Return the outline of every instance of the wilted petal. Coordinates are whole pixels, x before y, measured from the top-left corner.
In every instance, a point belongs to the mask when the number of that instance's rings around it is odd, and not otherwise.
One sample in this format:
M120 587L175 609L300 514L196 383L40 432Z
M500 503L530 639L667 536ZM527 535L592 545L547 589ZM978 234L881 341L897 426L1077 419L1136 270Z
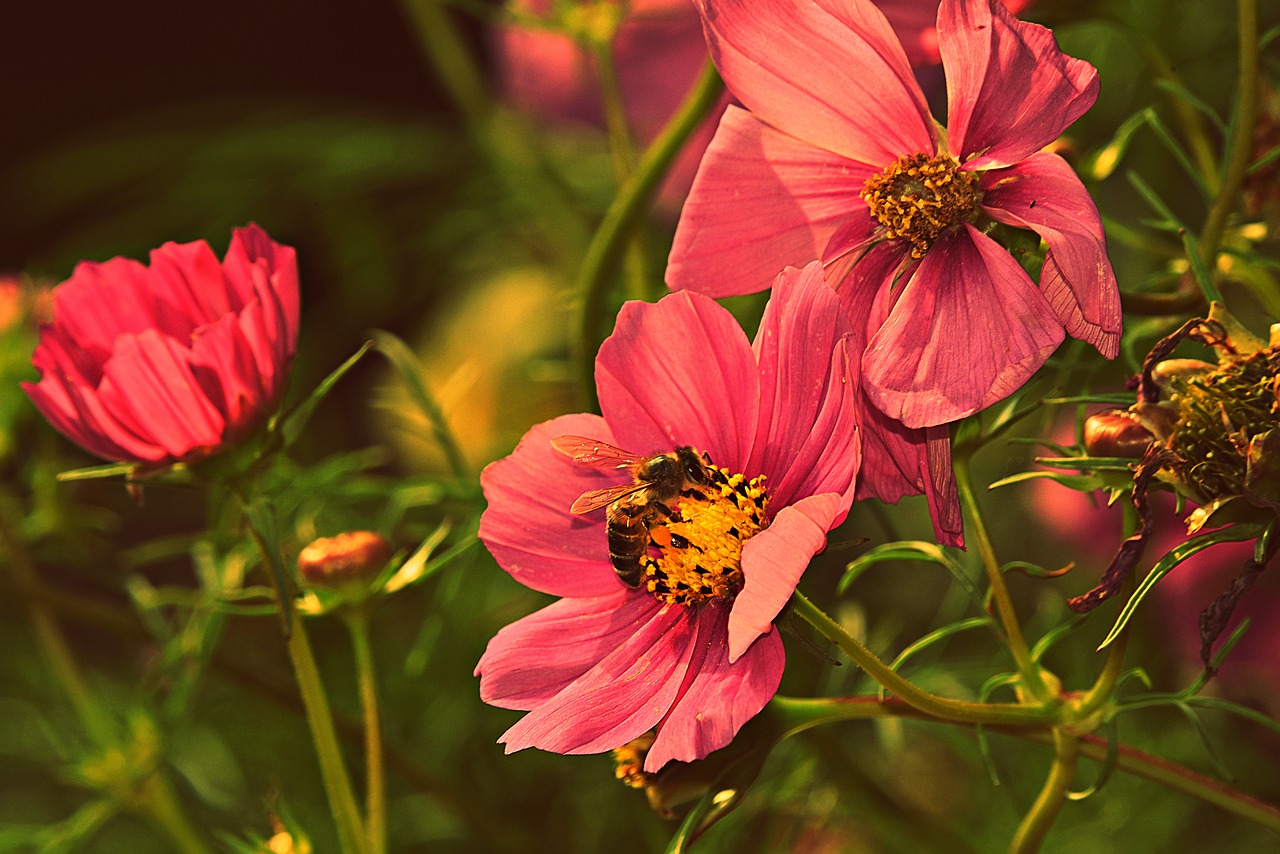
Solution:
M848 508L848 499L832 492L810 496L782 509L766 529L750 539L743 547L742 566L745 584L733 604L728 623L729 662L737 661L759 636L771 632L773 621L790 598L812 557L826 547L826 533L842 520Z
M984 169L1013 165L1054 140L1095 102L1099 87L1097 70L1088 63L1065 55L1059 49L1051 31L1039 25L1019 21L1000 4L989 0L942 0L938 18L939 44L947 79L949 114L947 134L951 151L967 168Z
M880 168L901 154L921 151L933 154L932 120L901 46L882 13L870 3L851 3L840 0L801 2L794 0L695 0L703 16L710 52L732 95L769 125L828 151Z
M659 724L657 736L646 757L645 770L653 774L670 760L686 762L704 758L713 751L727 746L741 727L762 709L777 690L785 664L784 645L776 632L760 639L732 665L727 657L726 604L710 601L697 616L698 633L689 670L692 676L666 718Z
M867 207L859 194L873 169L773 129L740 108L729 105L702 160L678 224L666 274L666 281L673 290L687 289L717 297L755 292L767 288L783 266L805 264L820 257L832 233L860 210L864 217Z
M1040 367L1064 337L1062 326L1048 302L1006 250L968 224L939 238L926 255L883 326L872 339L864 356L863 373L869 396L881 410L910 427L927 427L955 421L1002 399L1019 387Z
M1095 346L1107 359L1117 356L1122 319L1117 282L1106 251L1105 236L1096 205L1070 166L1058 155L1038 152L1009 168L983 174L983 207L996 221L1038 232L1048 247L1039 285L1069 334Z
M821 263L813 262L801 270L790 267L778 276L753 345L759 366L761 401L754 451L746 470L766 474L770 498L779 507L790 503L793 497L828 492L852 495L860 458L852 401L855 389L846 340L853 338L852 324L834 291L825 284Z
M596 383L603 416L613 428L617 445L631 452L645 454L690 445L711 455L715 463L741 472L749 457L757 423L759 383L755 359L744 332L728 311L701 294L682 292L665 297L655 304L630 302L622 307L614 333L601 346L596 363Z
M693 612L682 606L672 605L637 613L642 619L632 635L609 652L601 661L550 699L539 704L499 738L508 753L530 747L568 754L593 753L615 748L654 728L670 710L687 678L696 630ZM631 600L639 604L641 596Z
M585 598L565 598L503 628L491 641L475 669L475 675L481 677L480 694L483 701L502 708L528 710L550 699L605 658L652 619L661 606L653 597L618 586L616 591L606 596Z
M562 416L532 427L511 455L486 466L480 480L488 506L482 515L479 535L500 566L527 587L558 596L597 597L615 594L621 585L612 568L609 557L604 509L583 516L569 513L573 502L584 492L629 481L629 473L600 469L577 463L551 446L551 439L564 435L576 435L615 444L614 438L601 417L585 414Z

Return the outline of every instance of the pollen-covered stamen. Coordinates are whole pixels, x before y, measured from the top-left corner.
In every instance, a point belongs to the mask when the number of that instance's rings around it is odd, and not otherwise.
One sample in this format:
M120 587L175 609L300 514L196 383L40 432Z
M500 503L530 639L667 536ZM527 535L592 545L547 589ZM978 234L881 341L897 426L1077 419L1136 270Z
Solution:
M709 480L707 484L684 489L665 525L652 529L652 539L659 552L657 556L647 555L641 559L642 584L660 601L689 605L715 598L733 598L742 587L741 557L743 544L767 525L766 511L768 498L762 475L749 480L742 474L730 472L708 462L706 468Z
M921 258L934 240L945 231L965 221L972 221L979 215L981 198L976 174L960 170L957 162L946 154L931 156L922 153L901 156L881 172L866 181L861 196L868 204L872 215L883 227L888 237L905 239L912 244L911 257Z

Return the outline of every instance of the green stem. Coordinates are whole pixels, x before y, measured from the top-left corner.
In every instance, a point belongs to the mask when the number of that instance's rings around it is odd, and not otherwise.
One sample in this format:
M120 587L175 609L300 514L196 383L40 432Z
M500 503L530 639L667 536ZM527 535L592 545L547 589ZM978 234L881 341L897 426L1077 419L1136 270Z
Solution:
M993 704L962 701L940 697L919 688L893 670L797 590L791 600L796 613L812 625L825 637L838 645L849 658L889 691L914 708L932 717L947 721L1018 726L1038 726L1052 723L1057 719L1058 711L1055 707L1018 704Z
M1238 0L1239 62L1236 98L1237 104L1235 128L1222 183L1214 199L1199 240L1200 254L1211 274L1216 268L1216 256L1229 219L1236 208L1248 166L1252 157L1258 101L1259 80L1258 75L1259 57L1257 23L1257 0ZM1222 301L1214 286L1204 294L1209 301Z
M1058 728L1053 731L1054 758L1049 775L1040 793L1017 830L1009 848L1010 854L1029 854L1038 850L1065 803L1075 772L1079 755L1079 738L1067 734Z
M348 610L345 614L345 621L351 634L361 703L365 744L366 766L366 816L368 837L373 854L382 854L386 849L386 811L384 761L377 684L369 635L369 613L366 604Z
M1280 833L1280 808L1263 802L1222 782L1127 745L1118 745L1116 763L1119 770L1163 785L1170 789L1214 805L1276 833ZM833 699L792 698L777 696L770 703L770 709L779 715L788 737L816 726L844 721L893 717L927 720L937 723L944 722L927 716L900 699L869 696ZM1055 734L1038 727L993 725L988 728L1001 734L1039 743L1053 743ZM1091 735L1078 738L1078 755L1099 762L1107 762L1108 746L1107 740Z
M1007 645L1021 675L1023 683L1040 702L1048 702L1054 698L1032 659L995 551L973 491L969 455L958 455L954 463L955 478L960 502L969 518L968 527L977 546L989 583L997 614L1005 633Z
M368 842L338 741L328 700L300 614L296 608L287 609L286 644L298 685L309 727L316 750L322 778L343 851L349 854L370 854ZM276 559L263 535L246 515L246 524L261 554L269 577L280 600L291 595L288 590L282 589L270 567ZM286 610L281 606L282 616Z
M473 127L481 127L487 118L491 105L485 79L473 57L466 46L467 42L458 27L438 0L401 0L401 4L414 27L425 56L436 72L445 91Z
M594 399L594 357L603 337L601 332L607 313L607 293L610 274L615 268L622 249L654 191L683 146L717 101L721 86L715 67L708 60L697 83L680 108L645 152L635 170L622 185L587 247L574 287L581 300L577 357L585 399Z

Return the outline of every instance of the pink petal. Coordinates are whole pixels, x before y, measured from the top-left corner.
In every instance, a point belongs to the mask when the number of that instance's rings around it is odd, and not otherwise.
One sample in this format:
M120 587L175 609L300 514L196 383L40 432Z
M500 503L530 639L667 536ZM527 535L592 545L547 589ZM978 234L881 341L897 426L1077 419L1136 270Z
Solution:
M728 106L701 163L678 224L665 278L672 290L687 289L717 297L755 292L767 288L784 265L803 265L818 258L832 233L851 217L868 212L860 196L864 183L875 170L775 130L740 108Z
M117 335L135 334L160 325L149 270L139 262L123 258L114 258L104 263L82 262L77 265L71 278L54 289L54 320L46 332L74 345L70 348L76 363L91 385L95 385L101 380L101 366L110 357ZM183 325L188 333L191 326Z
M475 669L475 674L481 678L480 693L482 701L502 708L528 710L549 700L605 658L652 619L661 606L651 595L619 588L615 592L603 597L562 599L502 629L491 641Z
M939 543L964 548L963 522L951 456L950 431L946 425L926 427L927 446L925 476L924 484L932 523Z
M45 376L39 383L22 382L22 387L42 415L61 433L91 453L109 460L143 460L151 462L162 460L167 456L164 450L131 434L120 436L117 431L109 431L101 425L100 406L89 407L85 400L86 395L92 399L93 391L65 381L56 375Z
M188 352L175 341L150 328L137 335L118 337L112 357L105 365L97 399L105 410L127 429L163 448L171 458L180 459L209 452L221 443L225 422L196 381L188 363Z
M480 479L488 505L481 518L480 536L500 566L523 585L557 596L596 597L616 594L621 587L609 559L604 509L587 515L571 515L570 506L584 492L627 481L630 475L577 464L551 447L551 439L563 435L578 435L612 444L616 443L604 420L595 415L579 414L563 416L531 427L512 454L486 467Z
M628 302L621 310L614 333L601 346L596 363L596 382L602 412L621 448L634 453L646 454L688 445L710 454L715 463L741 472L749 458L756 429L759 400L759 382L755 358L740 326L728 311L701 294L682 292L665 297L655 304Z
M964 230L952 230L939 238L926 255L885 323L870 341L862 366L869 396L881 410L910 427L927 427L958 420L999 400L1016 390L1039 368L1063 339L1063 327L1047 301L1007 251L966 223Z
M773 127L828 151L880 168L903 153L934 152L931 117L901 46L885 18L871 3L852 3L836 0L801 2L794 0L695 0L703 16L710 51L730 92L748 109Z
M264 289L275 295L281 319L281 333L278 337L289 344L288 355L292 356L299 329L300 305L296 252L292 247L274 242L263 229L253 222L246 227L235 229L224 263L227 283L238 296L241 305L247 304L256 293L261 298L264 288L262 274L270 285ZM255 268L263 272L254 273Z
M1017 20L1001 4L984 0L942 0L938 20L940 49L947 78L949 106L948 134L951 152L969 169L983 169L1013 165L1054 140L1095 102L1099 87L1097 71L1091 64L1065 55L1059 49L1050 29Z
M856 385L850 368L847 338L854 336L852 322L844 312L836 293L824 283L822 264L815 261L801 270L789 267L778 276L753 346L760 370L761 408L753 457L745 470L766 475L772 507L783 507L800 498L822 492L839 493L851 501L860 459L858 432L853 406Z
M654 728L670 710L686 680L697 633L693 611L677 604L653 610L639 610L645 597L637 596L627 601L636 609L635 633L612 649L593 667L550 699L539 704L499 738L508 753L531 747L568 754L595 753L615 748Z
M753 644L743 657L731 664L727 655L728 648L726 608L722 602L708 602L697 616L698 636L693 645L694 654L689 666L691 677L665 719L659 724L656 738L646 757L645 770L653 774L670 760L687 762L704 758L710 753L728 745L741 727L759 712L776 693L785 664L785 654L780 637L775 632Z
M950 545L963 545L962 527L953 524L960 514L953 481L948 492L945 481L951 474L948 455L946 469L932 469L926 430L908 427L880 411L867 395L859 365L853 371L859 385L853 405L860 428L862 458L854 500L873 498L894 504L906 495L926 494L938 541ZM855 329L855 350L881 327L903 289L902 282L909 281L916 267L895 242L884 241L871 246L840 247L836 260L828 269L828 277L836 276L839 297Z
M757 638L770 632L775 618L790 598L812 557L826 547L826 534L842 520L848 508L847 499L834 492L807 497L781 510L766 529L747 541L743 548L742 562L745 584L734 602L728 621L729 661L734 663L744 654Z
M206 242L202 240L183 244L168 242L150 253L151 289L158 307L158 316L173 324L162 330L175 339L185 340L195 328L214 321L238 307L230 304L221 264Z
M996 221L1036 231L1047 242L1048 248L1039 286L1070 334L1091 344L1109 359L1118 354L1122 317L1117 283L1106 250L1105 236L1096 206L1074 171L1060 156L1039 151L1010 168L983 174L984 208Z
M253 350L241 327L241 318L234 314L226 314L217 322L200 330L192 343L190 363L194 375L207 396L220 411L227 423L229 432L237 437L266 418L268 405L273 399L272 391L261 377L253 356Z

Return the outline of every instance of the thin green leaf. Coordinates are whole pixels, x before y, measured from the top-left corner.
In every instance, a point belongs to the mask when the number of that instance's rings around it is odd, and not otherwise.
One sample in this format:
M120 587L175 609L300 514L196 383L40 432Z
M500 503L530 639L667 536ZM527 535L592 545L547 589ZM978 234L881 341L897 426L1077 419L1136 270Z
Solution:
M1158 139L1177 161L1199 190L1202 196L1206 201L1210 199L1212 194L1199 171L1193 163L1187 153L1153 110L1147 109L1145 116L1145 120ZM1215 120L1219 127L1225 129L1220 119L1215 116Z
M401 339L386 331L375 330L372 334L378 350L387 358L399 375L410 397L428 421L436 441L447 458L452 472L460 479L470 478L470 469L449 425L442 409L430 392L424 380L425 371L414 353Z
M1280 160L1280 145L1276 145L1258 158L1248 167L1247 174L1251 174L1265 168L1277 160Z
M1186 226L1174 215L1172 211L1160 197L1136 172L1129 170L1125 174L1129 182L1155 212L1160 215L1163 219L1149 222L1153 227L1166 231L1176 233L1187 231Z
M1036 479L1049 479L1079 491L1092 491L1104 488L1108 485L1095 475L1070 475L1052 471L1029 471L1015 474L997 481L989 485L988 489L993 490L1007 486Z
M1172 704L1182 711L1195 730L1207 755L1219 777L1229 782L1234 780L1234 776L1211 741L1208 731L1193 707L1187 701L1178 701Z
M1179 82L1169 79L1159 79L1155 81L1156 87L1163 89L1176 97L1192 106L1212 122L1218 130L1225 133L1226 126L1215 110Z
M57 480L61 482L70 482L130 475L135 467L135 463L111 463L61 472L56 475Z
M1222 296L1212 278L1200 251L1199 242L1195 236L1188 231L1182 231L1180 235L1183 242L1192 272L1207 301L1211 304L1215 302L1222 302Z
M1135 399L1134 394L1130 392L1112 392L1070 396L1059 398L1046 398L1043 403L1053 405L1080 404L1101 404L1127 406L1133 403Z
M993 623L990 617L971 617L938 628L908 645L889 665L891 669L896 671L908 660L913 656L940 641L962 632L977 628L991 627Z
M845 573L838 585L838 592L845 593L855 579L874 564L885 561L898 560L933 563L946 568L958 584L969 596L980 610L984 607L984 599L962 566L938 545L924 541L900 541L879 546L865 553L847 565Z
M434 559L426 560L449 531L448 525L441 525L387 582L382 588L388 594L429 578L442 568L466 553L481 541L473 534L455 544Z
M272 579L283 627L286 637L291 632L293 603L293 593L296 588L286 571L282 557L281 542L275 513L265 499L260 498L241 506L262 552L269 575Z
M1242 705L1218 698L1208 697L1194 697L1185 700L1186 704L1196 707L1222 711L1237 715L1262 726L1280 735L1280 723L1266 715L1255 710Z
M1107 733L1106 744L1106 753L1097 777L1094 782L1084 790L1067 792L1067 799L1074 801L1084 800L1100 791L1111 778L1117 766L1118 754L1118 724L1114 717L1105 723Z
M1069 621L1054 628L1038 639L1031 650L1032 660L1038 662L1052 646L1082 625L1087 619L1086 615L1075 615Z
M1144 122L1144 113L1150 108L1146 108L1132 115L1118 127L1110 142L1091 157L1086 170L1097 180L1103 180L1112 174L1123 158L1133 135Z
M287 415L277 429L283 440L284 447L291 447L301 435L317 407L342 377L352 369L356 364L373 346L373 342L367 341L350 357L331 373L297 406Z
M1222 542L1233 542L1252 539L1257 532L1242 530L1245 526L1234 526L1194 537L1178 545L1162 558L1150 571L1123 607L1110 631L1098 648L1099 652L1110 645L1120 634L1147 595L1164 576L1175 567L1200 551Z

